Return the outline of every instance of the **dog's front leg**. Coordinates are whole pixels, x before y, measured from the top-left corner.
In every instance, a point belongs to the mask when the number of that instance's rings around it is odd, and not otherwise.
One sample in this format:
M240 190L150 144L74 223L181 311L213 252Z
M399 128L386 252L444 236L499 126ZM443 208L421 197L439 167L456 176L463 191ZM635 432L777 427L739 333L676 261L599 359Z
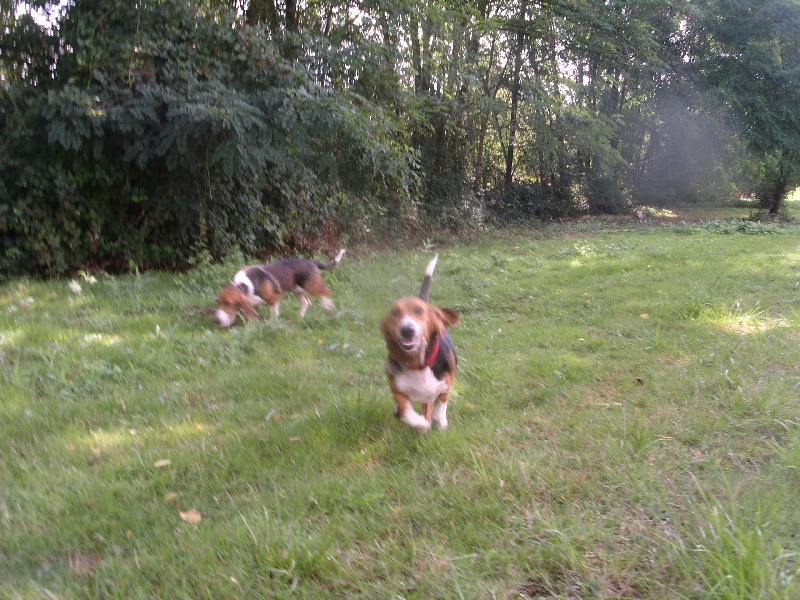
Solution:
M432 417L431 416L432 425L441 430L446 430L448 426L447 415L447 400L448 394L443 394L437 398L433 404Z
M430 428L430 421L415 411L410 400L403 394L396 389L393 381L390 381L390 385L396 403L395 416L414 429L421 433L427 433Z
M450 390L454 379L452 374L445 374L444 379L439 383L436 400L433 404L433 408L431 417L432 425L441 430L445 430L448 426L447 415L447 406Z

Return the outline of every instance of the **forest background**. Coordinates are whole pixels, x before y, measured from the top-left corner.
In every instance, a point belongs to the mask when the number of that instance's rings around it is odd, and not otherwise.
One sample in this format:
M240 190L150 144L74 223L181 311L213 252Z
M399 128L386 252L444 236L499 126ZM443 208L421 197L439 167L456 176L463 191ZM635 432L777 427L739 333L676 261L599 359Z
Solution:
M51 276L86 268L115 272L143 268L183 269L236 255L282 252L317 253L337 244L402 237L434 228L458 234L490 224L590 214L629 214L636 207L757 197L762 215L779 215L800 178L800 8L798 0L318 0L72 0L67 2L0 0L0 277L33 274Z

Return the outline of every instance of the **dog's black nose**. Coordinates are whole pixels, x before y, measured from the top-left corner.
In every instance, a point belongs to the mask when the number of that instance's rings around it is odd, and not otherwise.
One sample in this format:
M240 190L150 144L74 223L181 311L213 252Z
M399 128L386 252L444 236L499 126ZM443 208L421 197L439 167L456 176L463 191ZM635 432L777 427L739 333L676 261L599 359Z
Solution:
M400 334L403 339L411 339L413 336L415 332L414 328L410 326L405 326L400 329Z

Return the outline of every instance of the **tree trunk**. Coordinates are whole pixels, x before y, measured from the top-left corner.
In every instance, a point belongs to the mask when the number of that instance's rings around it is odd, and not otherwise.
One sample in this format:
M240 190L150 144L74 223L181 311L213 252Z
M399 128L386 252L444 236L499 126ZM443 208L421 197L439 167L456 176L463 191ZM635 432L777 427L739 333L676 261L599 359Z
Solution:
M486 136L490 117L488 106L481 113L480 120L481 124L478 139L474 169L473 192L478 194L483 185L483 165ZM484 76L483 89L485 99L495 99L497 92L497 86L491 92L489 82L491 70L494 64L496 41L492 39L489 53L488 62ZM477 35L470 45L472 56L477 55ZM470 59L468 64L474 64L474 60ZM484 9L483 18L486 17L484 4Z
M419 21L413 14L410 20L409 30L411 45L412 67L414 74L414 90L417 95L423 91L423 82L424 78L423 74L422 53L421 43L419 33Z
M475 160L475 170L472 189L475 194L479 193L482 187L483 157L484 156L485 140L488 126L489 116L488 114L481 116L481 126L478 139L476 159Z
M516 141L518 108L520 95L520 76L523 58L523 52L525 36L524 22L525 16L525 4L523 3L521 10L519 29L515 51L514 64L514 70L512 78L510 125L509 128L509 140L506 154L505 185L506 194L510 192L513 181L513 170Z
M246 12L246 20L247 24L252 26L266 21L273 40L277 40L280 34L280 25L277 10L273 0L251 0Z
M768 212L769 216L777 216L782 207L789 190L789 185L787 179L781 174L775 181L766 187L760 198L760 207Z

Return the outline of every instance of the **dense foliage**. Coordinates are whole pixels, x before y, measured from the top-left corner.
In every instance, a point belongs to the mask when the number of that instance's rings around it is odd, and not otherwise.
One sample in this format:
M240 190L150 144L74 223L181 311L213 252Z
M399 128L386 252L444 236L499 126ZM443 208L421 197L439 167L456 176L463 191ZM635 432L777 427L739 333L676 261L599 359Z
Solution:
M246 0L74 0L67 2L0 0L0 124L3 134L0 144L0 273L60 273L79 268L175 267L281 246L312 252L333 235L361 235L432 224L455 229L474 227L485 219L546 218L582 211L621 213L637 204L706 199L748 188L760 194L766 208L775 213L798 178L800 138L797 72L799 1L637 0L479 0L471 4L449 0L348 1Z
M740 120L745 137L758 160L761 171L757 180L762 207L772 214L778 213L786 196L800 180L800 3L796 0L709 0L703 4L706 9L694 30L695 45L698 49L696 63L706 82L720 97L725 109L724 116Z
M319 84L307 65L283 60L275 43L258 28L238 25L232 10L178 0L155 2L78 2L65 10L56 43L72 50L60 53L56 67L26 63L32 54L22 53L13 70L23 74L5 87L4 124L8 137L4 148L0 227L3 231L3 269L13 272L32 270L60 272L88 262L111 269L141 263L174 266L269 244L298 243L317 234L347 192L381 194L384 188L409 197L416 176L410 168L411 152L393 137L394 125L383 109L352 91L334 92Z

